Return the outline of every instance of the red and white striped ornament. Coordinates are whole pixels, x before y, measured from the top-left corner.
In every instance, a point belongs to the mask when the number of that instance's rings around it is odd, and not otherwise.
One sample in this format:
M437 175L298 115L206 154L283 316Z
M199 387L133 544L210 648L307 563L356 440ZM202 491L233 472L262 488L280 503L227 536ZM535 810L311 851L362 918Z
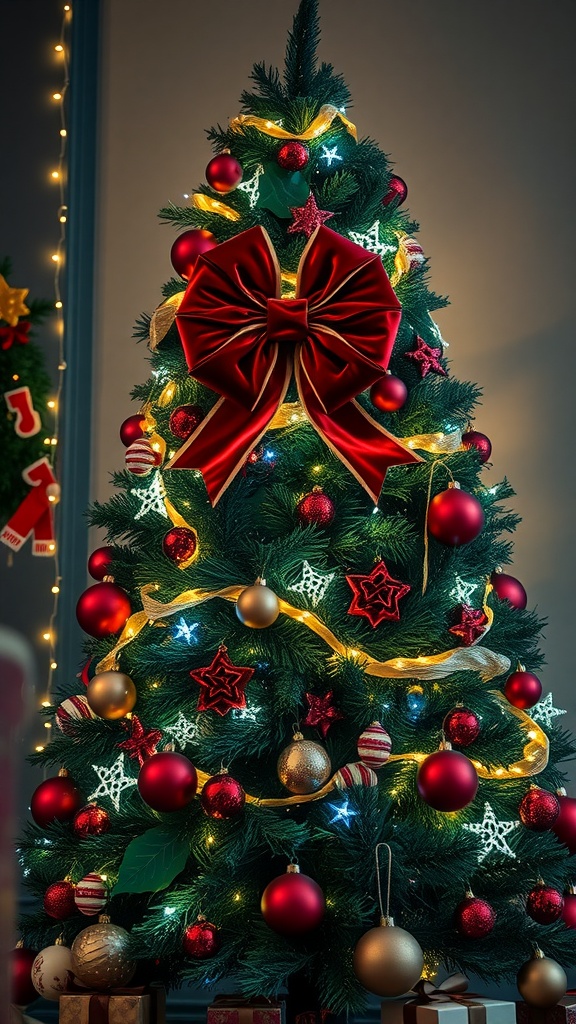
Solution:
M74 899L77 909L83 914L87 916L94 916L101 913L107 902L107 890L103 879L98 873L92 872L77 883L75 893Z
M89 706L85 695L75 695L61 702L56 712L56 723L61 732L68 736L74 736L75 728L75 724L82 719L93 719L97 717Z
M335 785L340 789L344 790L354 786L372 787L378 785L378 778L375 772L365 764L360 762L345 764L336 774L334 778Z
M410 237L403 240L403 247L410 264L410 271L424 262L425 258L424 252L420 244L413 238Z
M160 454L154 450L150 441L145 437L135 440L126 450L125 455L125 463L127 470L136 475L141 476L146 476L160 463Z
M375 721L370 724L368 728L363 731L359 738L357 745L358 754L362 762L369 767L375 769L382 767L389 757L391 752L392 744L390 736L386 730L379 722Z

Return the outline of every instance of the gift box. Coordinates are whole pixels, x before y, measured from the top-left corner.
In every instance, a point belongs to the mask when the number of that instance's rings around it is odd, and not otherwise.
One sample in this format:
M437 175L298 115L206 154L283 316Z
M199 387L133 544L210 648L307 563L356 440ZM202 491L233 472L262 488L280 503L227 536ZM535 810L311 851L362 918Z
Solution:
M222 995L215 998L214 1003L207 1008L207 1024L283 1024L284 1018L284 1004L261 997L250 999L245 999L237 995Z
M516 1017L518 1024L576 1024L576 992L566 994L554 1007L547 1009L539 1009L522 1002L516 1003Z
M161 1017L152 1010L152 997L150 991L142 989L117 993L91 992L84 993L76 992L63 993L59 1000L59 1024L164 1024L165 1019L162 1000L163 990L155 990L159 997Z
M415 997L389 1001L382 1004L381 1016L382 1024L516 1024L516 1008L513 1002L496 999L487 999L465 991L468 983L464 975L459 974L450 977L436 988L432 983L422 980L415 988Z

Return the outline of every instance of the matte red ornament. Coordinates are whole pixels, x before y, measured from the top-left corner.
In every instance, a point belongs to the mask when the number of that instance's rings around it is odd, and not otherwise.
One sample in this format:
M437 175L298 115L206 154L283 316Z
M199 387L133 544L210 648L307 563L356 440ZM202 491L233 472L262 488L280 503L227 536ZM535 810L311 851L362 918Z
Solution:
M226 153L222 153L214 157L207 165L205 174L209 185L216 191L223 194L232 191L241 182L243 175L243 170L241 164L232 156Z
M370 399L373 405L382 412L393 412L397 411L403 407L406 401L408 394L408 389L402 380L388 371L384 376L373 385L370 390Z
M484 633L489 620L483 610L475 609L465 604L462 604L459 611L460 617L459 621L449 628L449 632L461 639L463 646L472 646Z
M314 196L311 192L303 207L290 208L293 218L293 223L287 228L288 233L303 233L309 239L316 228L320 226L335 215L333 212L321 210L318 207Z
M94 580L103 581L105 576L110 575L110 569L114 556L114 549L110 546L104 546L94 550L88 560L88 571Z
M315 929L322 922L325 912L325 898L321 888L311 877L300 873L297 865L289 865L287 872L271 881L265 889L261 899L261 912L268 926L278 933L285 935L299 935Z
M437 494L431 501L428 510L427 523L428 531L438 542L451 546L458 546L469 543L479 535L484 525L484 514L480 502L471 494L454 485Z
M450 749L442 749L430 755L421 763L417 776L417 786L419 794L426 803L437 811L450 812L462 810L475 798L478 787L478 776L472 763L465 755Z
M177 237L171 248L170 257L173 267L181 277L188 279L192 272L198 256L213 249L217 244L215 236L210 232L204 229L191 229L184 232Z
M427 376L430 371L440 375L447 376L447 372L442 365L440 361L442 357L442 348L437 348L429 346L420 336L416 336L415 341L416 347L412 350L404 353L405 357L410 359L418 366L421 377L423 378Z
M504 687L504 693L509 702L514 706L523 710L531 708L540 700L542 693L542 685L537 676L530 672L525 671L522 667L508 677Z
M284 143L279 147L276 157L278 165L283 168L292 171L298 171L305 167L309 160L309 148L304 144L297 141L289 141Z
M576 929L576 887L570 885L564 895L564 905L562 913L562 919L568 928Z
M245 801L245 793L240 783L225 772L221 772L207 780L203 787L200 800L203 809L208 816L217 819L233 819L243 812Z
M57 920L63 920L70 916L76 910L74 899L75 888L68 880L62 880L54 883L48 887L44 896L43 905L47 915Z
M296 507L297 517L302 525L315 525L324 527L330 525L334 519L335 511L333 502L331 498L324 494L321 487L315 486L313 491L305 495L298 503Z
M483 938L493 930L496 918L496 914L493 908L487 901L477 898L470 894L457 906L455 913L455 921L458 932L463 936L474 939Z
M11 1002L18 1007L25 1007L39 997L31 979L31 968L38 953L22 946L16 946L10 953L11 993Z
M165 556L176 565L181 566L185 563L189 563L194 557L197 547L197 536L195 532L186 527L174 527L165 534L162 543L162 549Z
M410 585L395 579L391 576L384 562L380 561L368 575L360 574L347 575L346 579L354 594L352 601L348 609L348 614L367 617L373 629L385 620L399 621L400 617L399 600L407 594L411 589Z
M400 206L406 200L408 193L408 187L405 181L400 177L396 175L392 175L389 182L388 190L382 201L383 206L387 206L394 202L396 206Z
M342 720L345 716L333 703L334 698L333 691L329 691L323 696L317 695L310 693L305 694L309 709L305 718L303 724L308 726L317 728L324 740L330 728L333 723L338 720Z
M455 744L461 747L467 747L476 740L481 730L481 726L477 715L469 709L464 707L456 707L445 716L443 723L443 731L446 738L450 743Z
M71 820L83 804L82 795L75 785L71 778L66 775L58 775L58 776L47 779L38 786L31 797L30 810L35 823L40 827L45 827L57 820L63 822Z
M199 915L195 923L187 928L184 934L183 941L184 950L187 955L195 959L207 959L213 956L219 951L221 944L218 929L215 925L207 921L203 915Z
M465 448L469 449L473 447L477 450L482 464L486 463L490 458L492 450L492 445L490 440L485 434L473 430L469 430L462 435L462 442Z
M202 711L213 710L222 717L232 708L241 708L246 707L245 687L254 674L254 669L247 667L240 667L233 665L227 654L227 647L221 645L211 664L207 667L189 671L192 679L200 685L201 689L196 710Z
M131 416L124 420L120 427L120 437L123 444L127 447L135 441L144 436L145 430L145 421L143 415L140 413Z
M559 814L552 830L558 838L568 849L571 854L576 853L576 799L568 796L562 793L558 793L558 800L560 807Z
M102 835L108 832L110 825L110 820L108 812L94 803L90 803L78 811L73 820L73 830L76 836L80 838Z
M80 597L77 603L76 610L77 619L82 629L90 635L96 638L103 638L117 633L123 628L132 612L130 600L126 592L114 582L101 582L89 587Z
M559 800L555 794L533 785L527 792L522 799L519 806L519 817L525 827L537 832L542 832L552 829L559 816L560 810Z
M179 810L188 805L194 797L197 789L197 773L195 767L183 754L165 751L148 758L143 764L138 775L138 789L144 801L154 810L166 813Z
M526 904L526 910L529 916L534 920L541 924L549 924L560 919L562 915L564 904L564 898L561 892L542 883L539 884L528 894Z
M116 745L118 749L125 750L131 760L137 758L141 767L146 759L157 753L157 744L161 741L163 734L160 730L154 729L146 730L136 714L132 714L130 720L121 722L122 727L130 731L130 737Z
M502 600L506 600L515 608L519 610L525 610L527 603L527 594L522 584L513 576L500 572L493 572L490 580L495 594Z
M181 440L187 440L194 432L197 427L204 418L205 414L201 406L194 404L187 404L178 407L171 413L169 421L169 429L174 436Z

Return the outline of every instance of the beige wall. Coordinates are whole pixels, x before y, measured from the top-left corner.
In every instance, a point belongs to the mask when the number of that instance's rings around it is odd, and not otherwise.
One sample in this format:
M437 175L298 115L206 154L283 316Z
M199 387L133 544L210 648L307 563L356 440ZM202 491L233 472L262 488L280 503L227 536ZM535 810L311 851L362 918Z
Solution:
M574 177L572 0L353 0L323 0L323 56L344 73L355 98L351 115L362 133L378 139L410 186L409 210L422 223L421 241L432 262L432 286L454 303L439 317L457 376L482 383L486 397L476 425L494 441L494 467L487 481L495 482L506 473L518 491L515 507L525 519L517 535L514 571L528 588L530 602L549 618L545 647L549 665L542 679L564 706L573 700L573 608L575 491L573 450L574 332ZM238 112L238 98L253 60L281 61L292 5L276 0L215 0L104 0L105 16L99 260L97 274L97 344L95 390L94 496L104 500L109 493L108 473L123 464L117 426L131 410L128 395L132 383L145 378L144 349L131 341L132 324L142 309L151 311L160 299L160 285L171 273L169 253L174 231L157 223L156 211L170 199L176 200L201 180L210 154L203 129ZM576 730L576 707L565 720Z

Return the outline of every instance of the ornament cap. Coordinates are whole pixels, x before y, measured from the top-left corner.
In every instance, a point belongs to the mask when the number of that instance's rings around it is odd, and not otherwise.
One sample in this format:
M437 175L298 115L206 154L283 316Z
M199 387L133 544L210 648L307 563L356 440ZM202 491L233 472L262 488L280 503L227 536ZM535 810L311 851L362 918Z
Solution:
M565 892L570 895L576 895L576 886L572 883L571 883L567 885Z
M566 787L561 787L556 790L556 794L559 796L563 796L563 797L567 796L567 792L565 788Z
M61 935L57 937L54 941L54 945L59 946L64 946L65 944L64 938L62 934Z
M304 736L303 735L300 731L296 731L293 735L293 742L300 742L304 740Z
M106 914L101 914L98 918L98 923L102 923L106 924L111 923L111 919L110 915Z
M196 922L202 923L206 921L207 919L205 915L203 914L198 914L196 920L198 921Z
M300 868L298 864L292 863L287 866L287 873L293 874L292 873L296 874L300 873Z
M383 915L380 919L380 927L394 927L394 918L390 916Z
M24 948L24 941L22 938L18 940L15 945L15 948L19 949Z
M467 887L465 893L465 898L468 899L472 899L474 898L474 894L470 887Z
M452 480L448 485L448 489L455 489L460 490L461 486L459 482L455 480Z
M267 580L263 577L260 576L256 578L255 583L254 585L258 585L265 586L267 585L266 581Z
M312 489L312 493L319 494L323 494L323 488L318 485L314 485Z
M58 772L58 777L65 778L69 776L69 772L68 771L65 767L61 767Z
M440 742L438 750L452 750L452 745L450 741L444 738Z

